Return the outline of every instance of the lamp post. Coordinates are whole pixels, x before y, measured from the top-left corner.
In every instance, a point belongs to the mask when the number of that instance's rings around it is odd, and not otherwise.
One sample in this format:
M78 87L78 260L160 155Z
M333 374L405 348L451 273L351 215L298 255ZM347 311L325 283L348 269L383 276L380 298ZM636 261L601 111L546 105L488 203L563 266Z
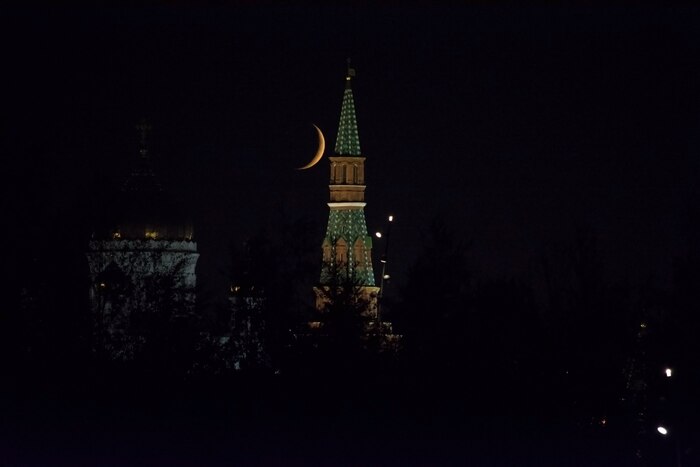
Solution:
M659 423L655 430L663 437L670 437L673 444L676 464L676 467L682 467L682 454L680 437L677 429L672 431L669 426L663 423ZM675 398L671 393L674 385L671 384L666 395L671 400L671 405L667 410L671 411L668 415L673 419L678 420L677 416L677 412L675 409ZM671 378L675 376L673 367L665 366L663 370L664 379L670 382Z
M385 238L384 252L380 259L382 266L377 308L377 319L378 323L381 323L380 308L384 290L384 284L385 280L389 280L390 276L388 272L388 257L390 241L391 227L393 223L394 217L393 215L389 215L387 219L386 233L376 232L376 238Z
M680 440L677 432L672 434L670 429L664 424L660 424L656 427L656 431L663 437L671 436L674 449L675 459L677 467L682 467L682 454L680 444Z

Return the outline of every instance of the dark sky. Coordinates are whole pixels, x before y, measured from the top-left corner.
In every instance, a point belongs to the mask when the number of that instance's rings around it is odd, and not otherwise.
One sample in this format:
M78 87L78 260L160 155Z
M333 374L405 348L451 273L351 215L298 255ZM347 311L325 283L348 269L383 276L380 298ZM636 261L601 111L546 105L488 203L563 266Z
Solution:
M346 57L351 57L358 74L354 86L361 145L367 159L367 215L370 231L378 230L388 212L397 215L390 256L400 280L420 249L420 231L437 213L445 218L458 237L472 242L472 266L480 275L530 277L542 254L570 245L576 225L595 233L610 276L667 280L672 258L685 252L698 233L692 221L699 205L700 113L700 8L488 7L401 8L285 7L198 8L193 6L157 6L141 9L45 9L3 11L2 25L4 98L3 153L13 222L36 237L59 228L51 223L66 221L65 232L89 218L92 202L127 173L137 157L136 123L143 116L151 121L153 160L164 184L194 213L202 267L211 271L225 262L225 246L265 226L274 232L282 217L307 217L317 223L318 250L327 217L327 162L303 173L293 170L310 160L315 148L314 122L334 145L339 117Z

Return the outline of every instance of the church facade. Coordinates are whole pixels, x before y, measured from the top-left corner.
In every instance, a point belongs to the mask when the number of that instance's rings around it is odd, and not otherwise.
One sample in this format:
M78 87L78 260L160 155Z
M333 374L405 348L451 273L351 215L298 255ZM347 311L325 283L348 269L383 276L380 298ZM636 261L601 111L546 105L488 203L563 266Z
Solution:
M194 313L196 276L195 270L199 254L193 236L192 224L163 189L151 166L150 154L146 146L147 123L143 122L139 126L141 137L138 163L116 196L102 208L106 213L95 228L86 253L89 270L89 298L93 327L93 350L107 359L125 361L133 360L143 350L149 339L166 329L175 321L188 319Z

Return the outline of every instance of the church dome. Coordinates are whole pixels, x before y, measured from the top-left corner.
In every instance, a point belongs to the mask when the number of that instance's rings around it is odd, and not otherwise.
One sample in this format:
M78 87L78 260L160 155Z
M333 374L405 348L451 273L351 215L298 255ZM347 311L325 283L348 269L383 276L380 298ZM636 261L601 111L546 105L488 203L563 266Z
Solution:
M93 235L94 239L155 240L193 240L193 227L190 217L186 215L181 206L163 189L159 180L152 168L150 158L142 135L139 163L118 192L114 194L104 207Z

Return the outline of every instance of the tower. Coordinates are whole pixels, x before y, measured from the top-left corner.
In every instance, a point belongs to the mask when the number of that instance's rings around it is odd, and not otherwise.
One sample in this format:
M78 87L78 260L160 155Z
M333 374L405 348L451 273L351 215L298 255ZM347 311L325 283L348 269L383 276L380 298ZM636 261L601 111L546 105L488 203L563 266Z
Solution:
M161 339L192 315L194 305L196 277L195 268L199 255L194 241L192 224L173 200L166 194L152 168L146 137L149 127L144 121L137 127L140 132L140 145L137 165L114 198L101 207L102 217L97 223L86 253L90 280L89 296L93 322L94 350L112 360L130 360L136 358L151 338Z
M330 188L329 217L325 236L322 243L322 251L323 263L319 286L315 288L317 310L322 311L329 302L329 290L352 287L359 297L366 304L362 314L371 319L377 316L377 296L379 289L375 284L371 258L372 238L368 235L364 211L365 204L365 158L361 153L352 87L352 80L355 74L353 69L349 68L346 75L337 139L333 156L329 157L330 163Z

